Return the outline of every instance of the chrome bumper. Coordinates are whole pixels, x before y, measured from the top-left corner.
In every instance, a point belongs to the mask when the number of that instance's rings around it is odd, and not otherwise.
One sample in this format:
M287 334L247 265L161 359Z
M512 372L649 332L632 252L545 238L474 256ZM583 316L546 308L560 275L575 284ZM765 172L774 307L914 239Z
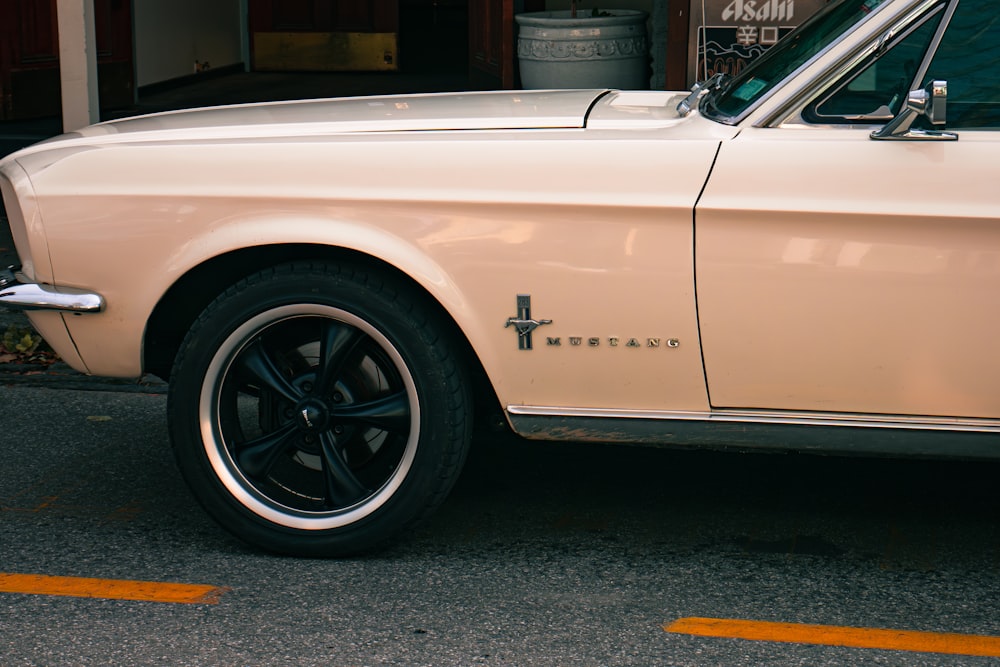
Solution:
M103 297L98 294L75 288L58 287L30 282L20 282L19 275L10 269L0 270L0 308L19 310L51 310L78 313L91 313L103 311L105 305Z

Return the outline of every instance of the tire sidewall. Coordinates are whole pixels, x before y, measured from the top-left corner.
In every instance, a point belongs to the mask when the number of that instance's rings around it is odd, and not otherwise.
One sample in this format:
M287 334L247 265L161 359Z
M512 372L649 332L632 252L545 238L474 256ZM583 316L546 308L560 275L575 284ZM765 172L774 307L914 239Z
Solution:
M418 521L443 499L457 475L452 459L464 459L464 448L454 453L457 433L464 431L467 442L467 425L455 417L465 408L448 402L462 397L450 375L458 370L453 347L444 342L448 339L416 304L420 301L407 290L361 271L288 265L261 273L234 286L212 303L189 331L173 369L168 401L171 440L180 470L202 504L218 522L244 540L269 550L309 556L342 555L374 549ZM419 432L413 462L397 490L381 506L357 521L337 528L317 530L296 529L271 522L250 510L231 494L212 468L206 449L217 444L204 442L201 430L200 398L207 370L220 347L243 321L282 306L303 303L335 307L360 317L385 336L401 356L415 384L419 413Z

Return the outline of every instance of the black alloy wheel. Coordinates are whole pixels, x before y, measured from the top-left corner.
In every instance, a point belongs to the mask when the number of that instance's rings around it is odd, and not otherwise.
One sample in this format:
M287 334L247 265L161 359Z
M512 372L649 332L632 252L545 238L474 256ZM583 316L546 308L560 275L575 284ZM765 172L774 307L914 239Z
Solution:
M417 293L368 273L337 266L302 263L264 271L234 286L210 305L188 333L175 364L170 388L169 411L172 441L180 468L199 501L216 520L243 540L272 551L307 556L343 556L375 549L416 523L440 503L456 479L467 452L471 422L468 389L450 337Z

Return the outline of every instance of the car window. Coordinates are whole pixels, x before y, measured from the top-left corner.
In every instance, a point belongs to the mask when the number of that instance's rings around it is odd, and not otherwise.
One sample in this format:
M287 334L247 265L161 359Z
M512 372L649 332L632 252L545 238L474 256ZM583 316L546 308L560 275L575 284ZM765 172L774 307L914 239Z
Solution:
M794 72L835 44L843 35L865 21L883 4L884 0L835 0L818 11L739 74L731 79L719 90L706 96L701 107L701 112L711 119L730 123L735 122L767 94Z
M997 72L1000 67L1000 19L995 0L961 0L948 25L940 46L934 56L922 86L934 80L948 81L947 128L952 129L1000 128L1000 87Z
M948 82L947 127L951 129L1000 128L1000 88L997 84L996 72L1000 66L1000 13L995 11L994 0L960 0L925 73L921 74L923 63L945 13L942 4L920 22L892 41L887 48L860 66L802 113L806 121L814 123L885 123L899 112L909 90L924 87L936 79ZM931 129L925 118L918 118L913 127Z
M900 110L908 92L914 87L918 74L941 20L943 6L938 6L936 10L888 44L883 50L857 68L817 102L806 109L803 115L808 122L819 123L883 123L892 119Z

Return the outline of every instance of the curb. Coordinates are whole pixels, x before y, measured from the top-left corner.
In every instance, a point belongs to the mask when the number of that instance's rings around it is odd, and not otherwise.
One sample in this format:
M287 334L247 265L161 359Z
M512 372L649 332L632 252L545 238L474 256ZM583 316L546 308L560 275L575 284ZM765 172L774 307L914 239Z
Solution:
M41 387L60 390L122 392L161 395L167 395L167 384L155 378L145 377L138 380L109 378L90 376L75 371L61 361L49 366L33 365L0 364L0 386ZM38 366L35 368L24 369L31 366Z

